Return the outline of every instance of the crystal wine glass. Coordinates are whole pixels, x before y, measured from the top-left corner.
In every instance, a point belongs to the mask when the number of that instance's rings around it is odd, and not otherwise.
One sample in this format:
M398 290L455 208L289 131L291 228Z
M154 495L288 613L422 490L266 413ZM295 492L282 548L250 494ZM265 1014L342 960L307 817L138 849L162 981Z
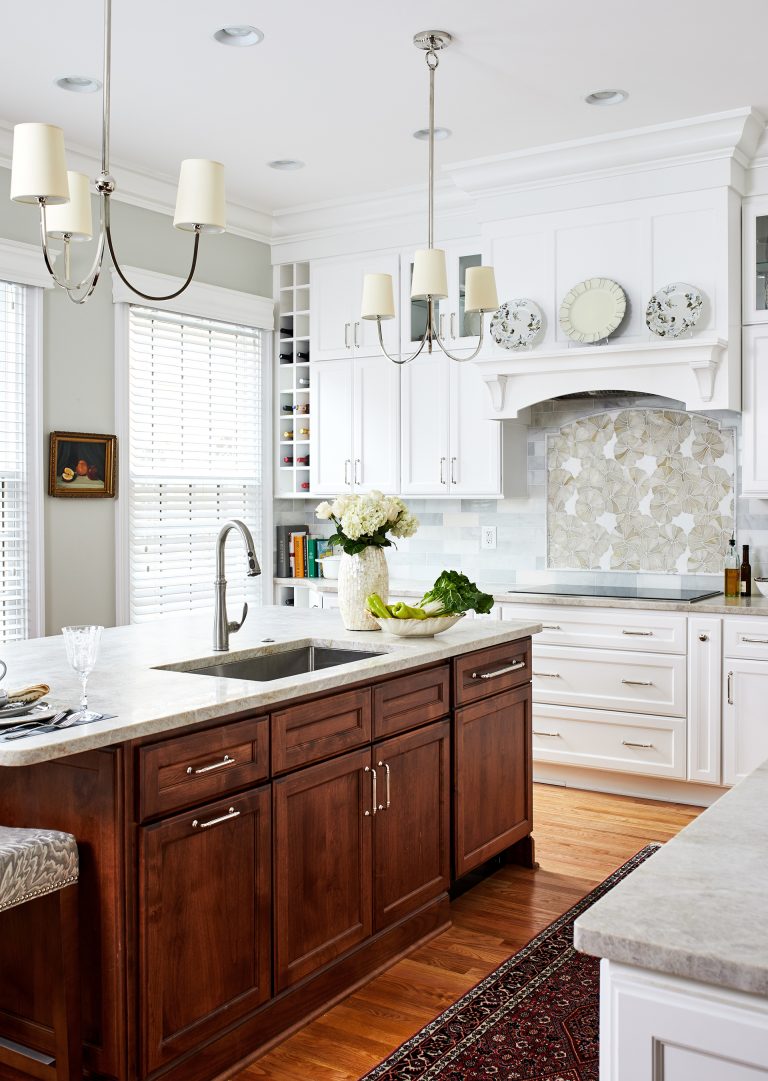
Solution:
M79 677L82 685L80 708L70 719L76 718L80 722L87 722L99 718L100 714L88 710L87 693L87 680L95 665L103 626L97 625L80 625L62 627L67 656L70 664Z

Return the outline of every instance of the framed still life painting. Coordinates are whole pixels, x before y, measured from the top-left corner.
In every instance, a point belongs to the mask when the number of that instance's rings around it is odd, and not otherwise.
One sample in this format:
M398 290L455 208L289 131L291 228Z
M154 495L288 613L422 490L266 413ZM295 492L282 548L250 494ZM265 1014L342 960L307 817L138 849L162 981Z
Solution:
M115 496L116 478L116 436L66 432L50 432L48 495L66 497L107 498Z

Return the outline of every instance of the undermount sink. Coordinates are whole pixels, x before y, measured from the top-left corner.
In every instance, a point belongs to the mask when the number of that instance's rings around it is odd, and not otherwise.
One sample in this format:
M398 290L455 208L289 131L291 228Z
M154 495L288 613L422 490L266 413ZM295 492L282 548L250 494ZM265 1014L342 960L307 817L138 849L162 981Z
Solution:
M187 673L240 679L261 682L279 679L329 668L383 655L381 652L357 650L338 647L303 646L303 647L236 660L225 661L199 668L183 669Z

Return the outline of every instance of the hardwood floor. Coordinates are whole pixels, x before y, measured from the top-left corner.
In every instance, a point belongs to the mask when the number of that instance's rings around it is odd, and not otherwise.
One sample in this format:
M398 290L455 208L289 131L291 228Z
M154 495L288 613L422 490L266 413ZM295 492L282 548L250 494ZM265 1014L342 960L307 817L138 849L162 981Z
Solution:
M534 786L534 832L540 869L535 872L512 866L501 870L453 902L453 927L397 964L238 1074L234 1081L355 1081L595 886L649 841L667 841L701 812L698 808L541 785Z

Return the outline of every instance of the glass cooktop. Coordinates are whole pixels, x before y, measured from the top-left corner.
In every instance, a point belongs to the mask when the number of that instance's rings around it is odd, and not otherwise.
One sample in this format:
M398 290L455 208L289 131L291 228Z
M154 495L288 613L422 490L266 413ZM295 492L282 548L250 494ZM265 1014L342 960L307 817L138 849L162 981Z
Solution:
M539 585L521 585L507 591L514 594L529 594L563 596L611 598L638 600L659 601L692 603L719 595L721 590L707 590L699 588L683 588L665 589L661 588L601 585L587 585L543 583Z

